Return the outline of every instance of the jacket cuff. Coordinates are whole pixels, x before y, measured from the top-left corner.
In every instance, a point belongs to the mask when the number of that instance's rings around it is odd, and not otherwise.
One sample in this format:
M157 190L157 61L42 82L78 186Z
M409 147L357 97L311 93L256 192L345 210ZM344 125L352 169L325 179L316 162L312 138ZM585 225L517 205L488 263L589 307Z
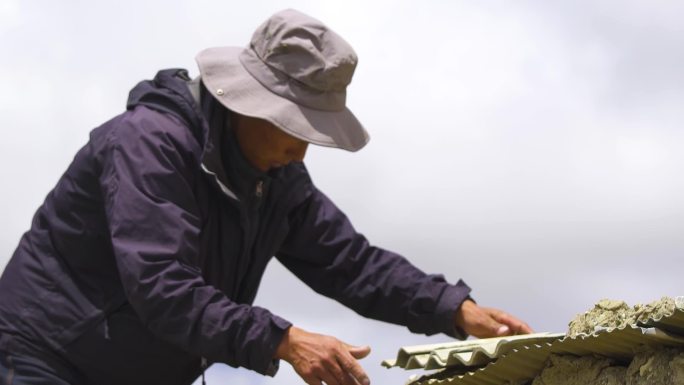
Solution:
M293 324L276 315L272 315L271 325L272 329L267 349L264 353L265 357L269 357L270 360L265 368L265 370L257 371L265 375L273 377L278 372L280 359L271 358L274 357L278 347L282 340L286 332Z
M455 285L448 285L444 290L438 301L436 309L436 317L440 330L444 333L452 337L463 340L468 336L462 329L457 327L455 323L455 314L465 300L470 298L469 294L472 289L460 279Z

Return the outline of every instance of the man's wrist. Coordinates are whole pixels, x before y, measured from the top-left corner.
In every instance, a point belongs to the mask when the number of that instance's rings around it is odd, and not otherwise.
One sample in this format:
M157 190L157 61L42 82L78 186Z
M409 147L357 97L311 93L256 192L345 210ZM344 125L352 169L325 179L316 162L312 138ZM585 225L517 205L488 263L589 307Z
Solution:
M468 333L465 331L463 315L463 309L465 305L467 307L472 305L476 305L475 301L468 295L459 305L456 309L453 315L453 323L456 335L463 339L468 338Z
M281 359L287 361L291 336L294 326L291 326L284 330L283 336L280 342L275 351L274 359Z
M467 336L455 326L454 319L455 314L465 300L469 298L470 288L461 279L455 284L446 284L441 296L438 300L434 316L434 328L436 329L433 333L437 332L446 334L457 339L463 339Z

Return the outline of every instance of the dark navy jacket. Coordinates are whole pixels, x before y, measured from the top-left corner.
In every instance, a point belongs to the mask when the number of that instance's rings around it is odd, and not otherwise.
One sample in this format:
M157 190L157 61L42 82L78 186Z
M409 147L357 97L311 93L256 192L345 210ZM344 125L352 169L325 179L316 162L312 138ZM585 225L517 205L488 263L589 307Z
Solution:
M190 384L200 372L201 359L249 368L263 374L274 374L278 366L271 357L290 323L265 309L251 305L268 261L274 256L315 291L335 299L364 316L408 326L413 332L458 334L453 325L453 313L470 291L463 282L451 286L439 275L427 275L396 254L370 245L335 205L313 185L303 164L292 164L267 174L246 172L244 180L230 180L230 176L241 175L239 158L225 152L238 151L230 142L226 110L205 93L199 106L190 94L185 70L166 70L132 89L126 112L97 127L35 215L30 230L24 234L0 281L0 351L19 346L52 353L78 372L88 384L132 384L143 383Z

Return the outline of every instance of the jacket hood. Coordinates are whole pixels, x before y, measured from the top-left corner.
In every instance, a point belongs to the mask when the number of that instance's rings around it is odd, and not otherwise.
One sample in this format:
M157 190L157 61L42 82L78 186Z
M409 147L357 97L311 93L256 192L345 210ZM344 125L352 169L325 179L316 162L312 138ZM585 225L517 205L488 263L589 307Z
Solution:
M236 199L235 193L225 186L230 186L222 161L221 150L221 142L223 127L228 111L213 98L201 86L201 101L198 105L189 87L191 80L186 69L166 69L158 72L154 79L141 81L130 91L126 109L131 110L138 106L143 106L164 113L171 114L185 123L190 129L193 135L202 149L201 157L199 161L206 172L214 177L221 190L229 196Z
M130 92L126 107L129 111L140 105L162 112L171 114L182 120L188 126L192 128L193 133L200 143L205 143L205 136L202 119L202 112L195 102L187 84L191 80L186 69L166 69L158 72L154 79L141 81Z

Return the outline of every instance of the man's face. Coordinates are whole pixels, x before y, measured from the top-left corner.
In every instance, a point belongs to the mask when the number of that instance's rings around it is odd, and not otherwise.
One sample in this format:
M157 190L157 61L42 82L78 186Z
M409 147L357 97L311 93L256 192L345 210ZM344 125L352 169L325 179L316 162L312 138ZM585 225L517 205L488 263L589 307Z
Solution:
M266 120L246 116L233 113L231 116L233 128L241 150L248 162L256 168L264 172L274 168L285 166L293 161L298 162L303 161L308 146L308 142L303 141L284 132Z

